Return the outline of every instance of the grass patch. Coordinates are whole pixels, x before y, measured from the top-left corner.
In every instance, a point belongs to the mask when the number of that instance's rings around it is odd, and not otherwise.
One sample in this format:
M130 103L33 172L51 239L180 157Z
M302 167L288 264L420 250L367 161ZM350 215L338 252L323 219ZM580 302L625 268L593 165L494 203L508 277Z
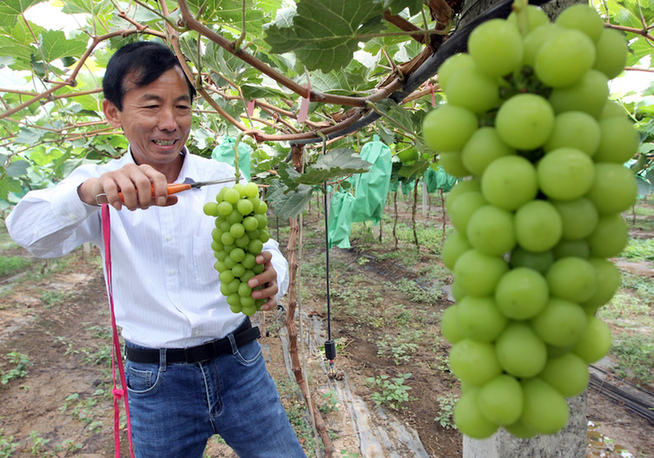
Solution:
M638 239L630 238L628 245L623 251L622 256L633 261L650 261L654 260L654 239Z
M0 255L0 277L9 276L7 275L15 274L25 269L32 264L31 260L23 257L17 256L8 256L10 257Z
M626 377L634 380L639 384L646 384L654 381L654 338L650 335L635 334L631 335L623 334L613 342L611 349L611 353L617 360L618 365L615 369L621 377Z

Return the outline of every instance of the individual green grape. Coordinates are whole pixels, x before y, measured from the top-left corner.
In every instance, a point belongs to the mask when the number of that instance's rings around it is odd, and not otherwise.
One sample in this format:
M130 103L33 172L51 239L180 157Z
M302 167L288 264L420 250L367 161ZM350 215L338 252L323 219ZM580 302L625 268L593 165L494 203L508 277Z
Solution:
M595 294L589 299L581 303L587 314L594 314L599 307L609 302L621 284L621 274L619 268L613 263L608 260L600 258L589 258L588 261L592 264L596 271L597 279L597 288Z
M564 147L571 147L582 151L589 156L593 156L597 152L600 142L601 129L599 124L593 117L586 113L577 111L567 111L559 114L555 117L553 131L544 146L546 152L552 151Z
M509 211L515 210L534 199L537 195L538 191L537 175L535 167L524 157L511 155L498 158L487 166L481 178L481 186L483 197L492 204Z
M524 402L523 413L520 421L539 434L553 434L558 432L567 424L569 417L569 409L564 397L552 387L544 381L538 378L521 381L524 395Z
M240 248L235 248L229 253L229 257L234 261L237 263L241 263L244 259L246 254L244 250Z
M238 278L234 278L231 282L228 283L227 288L230 294L238 292L239 287L242 281Z
M454 73L462 68L475 65L474 61L469 53L457 53L447 58L438 69L438 83L442 91L447 91L448 83Z
M469 294L477 296L488 296L492 295L498 282L508 269L508 265L504 259L500 257L486 255L478 251L473 249L462 254L456 262L454 269L454 275L461 287L465 289Z
M555 259L559 259L567 257L576 257L586 259L590 257L590 248L588 244L585 240L562 240L552 249Z
M513 268L520 267L527 267L535 270L541 274L545 274L553 263L555 259L551 251L537 252L531 252L517 245L512 251L509 258L511 267Z
M227 216L227 220L230 224L234 224L242 222L243 218L243 215L235 209Z
M638 191L635 176L632 170L627 168L620 164L610 163L595 163L595 178L586 196L596 207L600 216L609 215L625 211L632 207L635 203Z
M456 183L445 196L445 210L448 215L455 200L462 194L466 193L470 191L476 191L481 192L481 184L479 180L473 179L468 180L461 180L456 182Z
M555 88L550 95L548 99L556 114L568 111L582 111L598 119L603 109L609 94L608 78L601 71L590 69L582 78L572 85L567 87Z
M244 296L248 297L251 296L252 292L252 288L251 288L247 285L248 284L244 282L239 285L238 292L238 294L243 297Z
M241 237L237 239L235 239L234 243L237 247L242 248L244 249L248 247L251 240L249 236L246 234Z
M506 374L502 374L485 384L479 389L478 400L478 405L481 412L486 419L493 423L501 425L509 425L514 423L521 417L524 403L522 386L516 378Z
M458 305L454 304L446 308L441 317L440 331L442 335L449 343L454 344L464 339L458 328Z
M256 264L256 258L254 254L249 252L245 253L244 257L240 262L248 269L252 269Z
M239 198L243 197L245 194L245 184L240 182L233 184L233 189L239 192Z
M233 244L235 239L234 238L229 232L227 232L222 234L220 239L223 244L226 245L231 245Z
M511 434L515 437L522 439L530 439L539 434L535 430L528 426L520 420L510 425L504 425L503 427Z
M237 263L229 256L225 258L223 262L225 267L225 269L227 269L231 270ZM230 252L231 254L231 249Z
M599 220L599 215L596 207L589 199L582 197L578 199L564 201L554 200L549 201L558 210L562 223L562 238L566 240L580 240L590 235L595 229Z
M446 267L450 270L453 270L455 264L460 255L472 248L472 247L467 239L463 234L456 230L454 230L446 239L441 250L441 260Z
M219 274L219 278L222 284L223 283L227 284L230 282L234 279L234 275L232 274L231 270L228 270L224 271Z
M259 240L251 240L248 245L248 251L253 254L260 254L263 248L263 243Z
M584 259L576 257L565 257L554 262L545 276L548 282L551 294L556 297L579 303L589 300L595 293L597 289L597 279L596 270L590 262Z
M522 61L523 47L521 34L517 27L510 21L502 19L490 19L473 29L468 40L468 52L472 57L476 65L486 74L494 78L501 77L512 73L517 70ZM458 78L456 73L454 79Z
M240 214L244 216L252 213L254 209L254 206L252 202L246 199L240 199L237 204L237 209Z
M540 190L551 199L566 200L580 199L591 187L595 177L595 167L590 157L579 149L567 147L562 147L547 153L537 164L536 168Z
M542 372L538 374L538 378L546 382L554 388L563 396L567 398L576 396L580 394L587 388L590 378L588 367L585 361L573 353L569 352L555 358L549 358Z
M225 192L223 197L225 202L235 206L240 198L240 194L238 190L234 188L228 188Z
M475 439L484 439L493 435L499 427L498 424L490 421L482 414L479 405L479 388L473 387L466 391L459 399L454 407L453 418L457 429L463 434Z
M245 233L245 229L243 225L239 223L232 224L229 230L230 235L235 239L242 237Z
M503 275L496 288L494 296L497 305L500 311L507 317L514 320L525 320L530 319L538 315L548 303L549 297L549 287L545 278L537 271L531 268L525 267L514 267Z
M568 87L579 81L586 72L591 69L594 63L596 53L594 43L587 35L578 30L568 29L558 33L542 44L536 56L534 68L536 75L545 85L556 88Z
M516 244L516 238L514 228L513 214L508 211L492 205L486 205L479 208L473 213L468 222L466 231L467 239L472 246L481 252L490 255L501 255L511 250Z
M572 351L581 358L588 364L592 364L598 361L607 354L611 346L611 331L608 325L604 321L594 316L588 318L588 323L584 334L577 341L574 346Z
M439 152L439 163L448 174L455 177L459 178L468 177L471 173L465 166L462 160L461 155L457 150L453 152Z
M237 263L232 267L231 271L235 278L239 278L246 273L246 269L241 263Z
M250 182L245 185L244 191L244 195L248 197L253 197L258 196L259 192L259 189L256 183Z
M538 53L542 45L559 33L563 32L566 29L552 23L547 23L530 31L523 41L523 58L522 62L524 66L534 67Z
M550 24L549 16L538 6L527 4L526 9L527 17L526 30L521 30L523 36L530 33L530 32L543 25ZM518 14L513 10L506 19L520 29L520 26L518 18Z
M477 130L466 143L461 152L461 161L466 169L476 176L481 177L487 166L496 159L504 156L515 155L516 151L508 146L502 141L494 127L486 126Z
M450 368L455 375L461 380L473 386L480 386L491 380L501 374L501 369L492 344L487 342L481 342L469 339L464 339L455 343L450 350L449 363Z
M223 201L219 203L217 208L218 214L222 216L226 216L232 213L233 209L233 206L229 202Z
M475 191L472 191L460 194L456 199L451 202L448 214L452 224L456 230L463 234L467 234L467 228L469 221L472 216L478 209L487 204L481 192Z
M573 302L563 299L552 297L541 313L531 320L531 327L541 340L546 343L558 347L564 347L575 344L581 337L585 331L587 325L588 319L583 308L579 305Z
M457 310L457 319L458 329L461 335L466 338L484 342L493 342L501 333L509 320L501 313L493 298L489 297L483 297L467 296L458 303Z
M575 29L582 32L594 42L599 40L604 29L604 21L594 7L587 4L575 4L567 7L556 17L555 23L569 29Z
M423 137L428 146L435 151L441 152L460 151L478 127L478 123L477 118L473 112L464 108L453 105L447 104L430 111L425 117L423 121Z
M547 348L542 339L538 337L528 324L516 321L509 324L497 340L495 344L495 349L498 361L502 369L509 374L519 378L528 378L533 377L543 370L547 360Z
M633 123L629 120L623 117L612 117L599 121L600 133L597 153L592 159L597 162L612 162L622 164L634 157L638 153L638 149L640 142L640 137Z
M247 216L243 221L243 226L245 230L245 231L250 232L257 230L258 228L259 223L257 219L253 216Z
M614 214L600 217L596 229L586 239L590 248L591 257L608 258L619 256L622 251L627 244L628 240L628 226L621 214Z
M516 238L519 245L526 250L534 252L542 252L552 249L560 241L562 232L562 220L556 208L549 202L542 200L534 200L524 205L517 210L515 214L515 224Z
M611 100L607 100L603 107L600 115L599 120L611 118L626 118L626 111L622 104L617 101Z
M203 207L203 211L205 215L214 217L218 216L218 205L220 205L216 202L207 202Z
M254 209L254 213L257 214L265 215L268 209L268 206L265 201L260 201L258 206Z
M554 122L554 111L546 99L538 95L529 93L522 93L513 96L504 102L500 107L497 113L495 124L498 134L507 145L520 150L531 150L542 146L547 140L552 130Z
M627 43L624 36L619 30L604 28L596 43L596 59L593 68L600 71L606 75L608 79L612 79L618 76L624 71L629 51Z
M452 75L445 93L448 103L467 109L476 114L482 114L493 108L497 107L500 103L499 88L499 80L489 76L476 66L467 66L458 70Z

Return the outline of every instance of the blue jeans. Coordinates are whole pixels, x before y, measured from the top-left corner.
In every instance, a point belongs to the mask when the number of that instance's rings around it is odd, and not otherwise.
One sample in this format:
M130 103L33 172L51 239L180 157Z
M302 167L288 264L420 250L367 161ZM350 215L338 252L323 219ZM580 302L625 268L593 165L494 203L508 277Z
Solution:
M166 364L164 351L159 364L126 362L126 379L135 454L137 458L202 458L209 437L217 433L240 457L293 458L306 456L295 435L273 381L266 368L260 345L256 340L237 349L231 335L232 353L207 362L192 364Z

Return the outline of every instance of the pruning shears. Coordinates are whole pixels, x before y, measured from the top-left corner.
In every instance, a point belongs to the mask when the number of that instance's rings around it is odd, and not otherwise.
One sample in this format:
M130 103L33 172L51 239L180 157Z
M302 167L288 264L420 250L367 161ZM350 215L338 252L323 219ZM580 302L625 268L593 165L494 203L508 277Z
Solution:
M237 180L234 178L227 178L223 179L204 181L189 183L173 183L167 185L167 194L169 195L177 193L194 188L199 188L204 186L232 182ZM105 193L96 195L96 201L98 205L109 203ZM122 193L118 192L122 202L124 202L123 198ZM154 194L154 187L152 187L152 191Z

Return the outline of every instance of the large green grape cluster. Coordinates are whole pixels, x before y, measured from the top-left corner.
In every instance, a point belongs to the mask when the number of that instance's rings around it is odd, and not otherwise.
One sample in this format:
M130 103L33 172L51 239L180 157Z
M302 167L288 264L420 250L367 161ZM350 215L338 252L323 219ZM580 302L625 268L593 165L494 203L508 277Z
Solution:
M267 204L259 198L258 186L251 182L247 184L238 183L232 187L222 187L216 196L216 201L205 203L204 213L215 218L215 227L212 231L212 241L211 246L216 260L215 267L219 274L221 292L226 298L232 312L253 315L266 300L252 298L252 289L247 285L250 279L264 270L264 266L256 263L256 256L262 252L263 245L269 238L267 215Z
M506 19L492 19L477 27L469 37L467 53L454 55L442 64L438 79L448 102L426 114L422 131L427 144L437 152L447 173L462 178L447 196L445 207L454 229L444 245L441 259L454 275L452 290L457 303L444 310L441 327L443 336L451 343L450 368L460 380L462 393L453 413L458 430L473 438L487 438L502 427L519 438L556 433L566 425L570 413L565 399L583 393L589 381L588 365L602 358L611 346L611 329L595 314L600 306L609 302L620 284L620 271L609 259L620 254L629 237L622 213L634 204L638 190L633 172L622 165L636 154L640 138L620 106L609 100L608 80L622 72L627 58L627 43L618 31L606 28L595 8L580 3L565 9L552 24L542 10L532 6L514 12Z

